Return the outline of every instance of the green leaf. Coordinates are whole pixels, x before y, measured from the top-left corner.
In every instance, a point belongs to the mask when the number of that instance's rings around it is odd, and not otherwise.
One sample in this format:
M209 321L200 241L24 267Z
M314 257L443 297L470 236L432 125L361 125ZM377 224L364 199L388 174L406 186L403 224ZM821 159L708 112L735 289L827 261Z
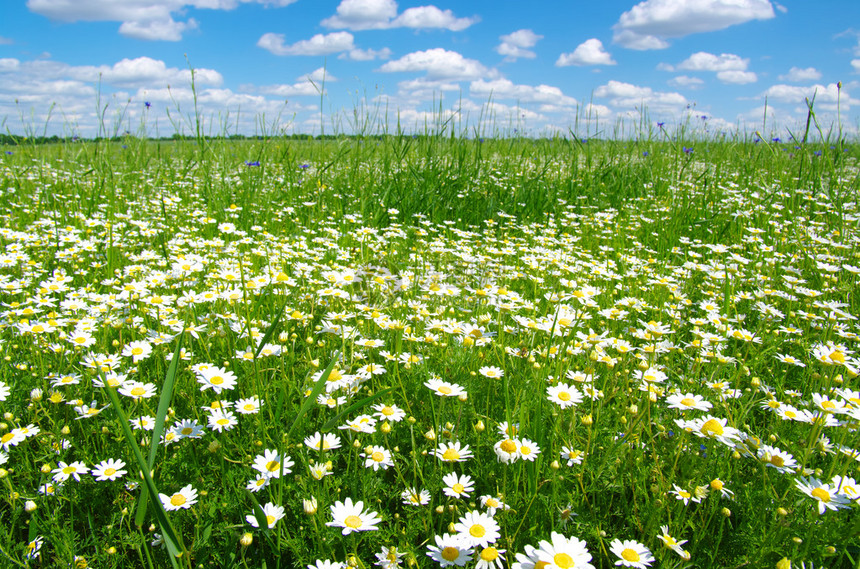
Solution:
M326 382L330 374L339 358L340 352L336 351L327 367L317 381L312 390L311 394L306 397L304 401L286 434L287 440L291 434L306 413L314 404L319 394L324 390Z
M148 464L141 451L132 432L128 419L122 408L115 388L106 385L103 389L106 391L117 414L127 443L131 449L138 466L143 476L145 485L150 495L154 497L158 497L158 490L150 474ZM160 500L152 499L155 518L162 532L163 538L174 564L176 556L182 555L184 559L188 558L187 551L181 539L175 531L167 516L166 512Z
M260 529L264 531L269 531L269 527L267 518L264 511L256 498L250 491L246 490L247 494L251 500L252 504L252 510L255 518L258 523Z
M162 434L166 416L168 412L173 393L184 335L180 334L163 384L155 421L150 448L147 471L153 471L160 439ZM138 527L142 527L147 510L149 495L148 487L144 486L140 495L135 516L135 523Z
M274 319L262 337L256 350L254 356L255 360L258 357L266 343L270 340L273 335L276 328L279 323L285 307L286 307L286 301L276 313Z

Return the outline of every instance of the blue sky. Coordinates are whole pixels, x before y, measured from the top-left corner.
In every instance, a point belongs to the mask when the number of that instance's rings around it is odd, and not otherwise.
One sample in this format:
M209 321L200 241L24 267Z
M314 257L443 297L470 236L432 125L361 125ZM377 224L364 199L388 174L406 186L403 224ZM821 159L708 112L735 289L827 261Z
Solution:
M515 2L509 0L425 3L402 0L4 0L0 30L0 117L5 132L22 133L32 130L91 136L103 129L169 135L179 128L188 131L193 102L188 65L194 66L199 108L209 133L255 133L263 128L287 132L350 132L356 128L354 110L371 119L370 130L392 129L398 119L405 130L422 130L427 122L450 117L459 128L510 131L539 135L575 130L583 137L633 133L639 125L690 123L709 132L762 129L767 98L767 135L782 136L806 123L806 98L816 94L815 113L824 130L836 125L838 109L844 131L856 134L860 120L860 2L853 0L808 1L732 0L559 1Z

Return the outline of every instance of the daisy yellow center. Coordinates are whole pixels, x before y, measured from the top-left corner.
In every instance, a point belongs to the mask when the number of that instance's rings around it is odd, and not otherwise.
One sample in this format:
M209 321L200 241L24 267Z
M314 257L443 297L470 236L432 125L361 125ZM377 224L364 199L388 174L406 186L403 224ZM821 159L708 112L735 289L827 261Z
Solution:
M251 411L255 408L253 404L247 404L242 408L246 411Z
M136 397L142 396L145 392L145 389L142 387L136 386L138 387L134 387L131 391L131 394Z
M210 379L210 383L214 385L220 385L224 383L224 379L220 376L215 376Z
M389 406L386 406L382 408L381 413L386 416L390 416L394 414L394 410Z
M777 467L781 467L783 466L785 461L784 461L783 457L782 457L778 455L773 455L770 459L770 463L775 466Z
M87 340L88 339L82 336L77 336L79 337L75 337L74 340L77 343L82 344L86 342Z
M469 533L472 537L479 538L483 537L486 533L485 528L479 524L475 524L470 527Z
M574 566L574 560L569 554L565 553L558 553L554 555L553 560L554 564L561 569L568 569Z
M269 472L273 472L280 469L280 461L276 461L272 460L274 461L270 461L266 464L266 468Z
M704 423L701 428L700 431L707 436L719 436L723 434L724 430L723 426L715 419L710 419Z
M777 401L769 401L767 405L771 408L776 409L780 407L780 403Z
M517 447L516 443L512 440L509 439L502 442L500 446L501 450L507 453L512 453L516 451Z
M481 559L487 562L492 562L498 558L499 554L496 548L492 547L487 547L482 550L480 554Z
M445 450L442 456L443 459L449 461L454 461L460 459L460 454L455 448L449 448Z
M217 420L217 424L220 425L225 426L229 424L229 419L223 418Z
M377 451L372 453L372 459L376 462L382 462L384 459L384 454L381 452Z
M680 402L683 406L690 407L695 406L696 402L694 399L685 397Z
M824 409L832 409L836 407L834 403L832 401L826 400L821 402L821 407Z
M524 455L530 455L532 451L531 450L528 446L522 446L520 449L521 454Z
M546 569L544 568L550 564L548 562L540 561L539 561L535 564L534 568L537 569Z
M336 370L332 370L329 375L327 381L330 382L335 382L341 380L343 376L342 375L340 371Z
M3 438L0 438L0 443L4 444L9 442L10 441L14 438L14 434L10 433L6 433L6 434L1 437Z
M569 393L565 391L561 391L563 392L559 392L558 397L559 400L564 401L570 401L571 397Z
M345 518L344 523L347 527L354 529L361 527L362 521L360 517L354 515L350 515Z
M275 516L269 515L267 515L266 518L267 523L270 527L271 526L275 523L276 519Z
M112 468L107 468L103 473L104 476L110 476L114 475L117 471L116 469Z
M712 481L711 480L710 486L715 490L722 490L723 488L723 482L717 479L716 479Z
M625 560L631 562L640 562L640 555L634 550L630 548L625 548L621 553L621 557Z
M844 364L845 360L845 355L840 351L834 351L829 355L830 359L837 362L841 364Z
M181 434L186 435L184 436L190 435L193 431L193 429L189 427L186 427L181 430Z
M452 389L448 386L444 386L444 385L438 388L439 392L447 395L451 393Z
M690 498L692 494L686 491L682 490L678 492L679 496L680 496L684 498Z
M459 556L459 550L454 547L449 546L444 548L441 552L442 558L450 562L455 561Z
M177 493L170 497L170 503L174 506L181 506L187 502L187 498L181 493Z
M787 410L785 413L786 417L790 418L792 419L797 417L797 414L794 412L790 410Z
M492 498L488 499L487 498L486 505L487 507L491 508L495 508L499 506L499 502L496 500Z
M460 484L461 483L457 483L452 486L452 490L456 493L460 494L460 493L464 492L465 489L464 485Z
M140 355L143 353L143 349L139 347L136 347L131 350L132 355Z
M64 474L69 475L77 471L74 466L68 466L64 468L63 467L62 471Z
M816 488L811 491L811 495L816 498L825 503L831 500L830 494L826 490L822 488Z

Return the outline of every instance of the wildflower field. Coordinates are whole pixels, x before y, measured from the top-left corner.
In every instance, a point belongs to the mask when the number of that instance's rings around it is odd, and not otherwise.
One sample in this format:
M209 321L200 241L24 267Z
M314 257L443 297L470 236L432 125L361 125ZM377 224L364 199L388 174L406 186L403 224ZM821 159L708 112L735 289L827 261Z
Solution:
M564 569L593 567L855 567L860 561L860 359L858 355L860 248L857 147L842 141L798 143L752 138L678 141L657 134L637 140L477 139L429 134L300 141L289 139L89 142L4 147L0 192L0 567L448 567Z

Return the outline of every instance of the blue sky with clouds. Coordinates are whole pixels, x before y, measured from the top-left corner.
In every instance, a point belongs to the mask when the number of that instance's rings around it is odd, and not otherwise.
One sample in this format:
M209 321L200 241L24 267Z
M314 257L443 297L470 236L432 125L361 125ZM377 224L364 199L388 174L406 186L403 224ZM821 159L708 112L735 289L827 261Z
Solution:
M393 128L398 120L405 130L423 130L425 124L450 117L459 128L525 132L534 135L575 132L587 136L631 135L641 125L690 123L709 132L762 129L767 99L767 134L782 135L806 121L806 99L815 95L815 114L825 131L840 120L844 131L857 134L860 117L860 2L856 0L703 0L581 1L439 0L431 4L401 0L5 0L0 25L0 116L4 131L20 133L47 125L49 133L91 135L104 129L137 132L144 125L150 134L170 135L177 129L188 131L193 102L188 64L194 67L199 109L209 133L254 133L262 129L312 133Z

